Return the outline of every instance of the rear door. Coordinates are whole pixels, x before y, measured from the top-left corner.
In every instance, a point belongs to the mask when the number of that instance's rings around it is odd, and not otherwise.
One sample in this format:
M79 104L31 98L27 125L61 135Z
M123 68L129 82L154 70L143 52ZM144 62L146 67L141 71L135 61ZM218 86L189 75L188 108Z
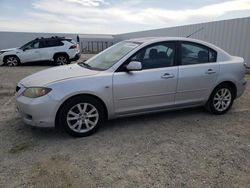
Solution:
M205 46L196 43L190 42L179 42L179 76L177 89L176 100L175 104L188 104L203 103L207 99L210 92L214 84L219 73L219 65L216 61L216 57L217 55L215 51Z
M59 50L61 49L60 48L64 45L60 40L56 39L46 39L42 41L40 47L41 60L45 61L48 60L53 60L53 57L56 52L63 52Z
M115 111L117 115L121 115L125 114L142 112L164 108L174 105L174 101L177 83L178 75L178 66L175 66L175 42L164 42L151 45L141 50L129 59L125 63L118 71L114 73L113 78L113 88ZM123 67L131 61L140 61L142 64L142 71L135 71L127 72Z

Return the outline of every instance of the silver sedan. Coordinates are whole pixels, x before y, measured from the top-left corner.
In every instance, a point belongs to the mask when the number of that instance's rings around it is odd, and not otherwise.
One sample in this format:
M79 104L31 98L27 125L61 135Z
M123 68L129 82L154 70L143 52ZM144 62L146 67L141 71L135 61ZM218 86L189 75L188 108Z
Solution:
M209 43L197 40L185 38L144 38L124 41L120 42L109 48L85 62L48 69L34 74L25 78L18 83L16 90L16 101L18 109L25 123L33 126L46 127L61 126L70 134L74 136L87 136L95 132L105 120L110 119L147 113L198 106L205 106L208 111L214 114L223 114L229 110L233 103L234 99L241 96L244 91L246 84L244 77L245 71L244 60L239 57L232 56L221 49Z

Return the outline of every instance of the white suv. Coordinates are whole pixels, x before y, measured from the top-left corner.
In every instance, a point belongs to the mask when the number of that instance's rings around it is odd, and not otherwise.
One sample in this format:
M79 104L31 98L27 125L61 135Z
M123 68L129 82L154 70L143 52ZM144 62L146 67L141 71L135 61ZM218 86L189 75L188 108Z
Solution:
M52 37L50 38L38 38L29 42L21 47L19 48L8 49L2 50L0 52L0 65L12 66L16 66L23 63L41 61L50 61L54 62L55 65L61 65L68 64L72 61L76 61L80 58L80 54L79 45L71 39L62 37Z

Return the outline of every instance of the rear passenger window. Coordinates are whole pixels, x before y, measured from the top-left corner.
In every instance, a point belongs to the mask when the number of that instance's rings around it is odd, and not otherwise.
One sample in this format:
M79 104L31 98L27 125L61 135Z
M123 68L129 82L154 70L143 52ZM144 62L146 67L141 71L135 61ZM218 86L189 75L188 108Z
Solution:
M44 43L44 47L46 48L50 47L63 46L63 43L61 41L57 40L45 40Z
M216 52L213 50L206 47L205 46L194 43L182 43L181 46L181 64L184 65L198 64L211 62L215 62L216 60Z

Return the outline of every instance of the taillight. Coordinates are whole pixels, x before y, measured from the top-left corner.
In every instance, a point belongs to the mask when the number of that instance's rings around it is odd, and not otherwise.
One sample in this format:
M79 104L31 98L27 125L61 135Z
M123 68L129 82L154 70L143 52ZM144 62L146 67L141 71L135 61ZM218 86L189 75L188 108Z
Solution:
M77 44L72 44L74 45L71 45L69 49L73 49L77 48Z

